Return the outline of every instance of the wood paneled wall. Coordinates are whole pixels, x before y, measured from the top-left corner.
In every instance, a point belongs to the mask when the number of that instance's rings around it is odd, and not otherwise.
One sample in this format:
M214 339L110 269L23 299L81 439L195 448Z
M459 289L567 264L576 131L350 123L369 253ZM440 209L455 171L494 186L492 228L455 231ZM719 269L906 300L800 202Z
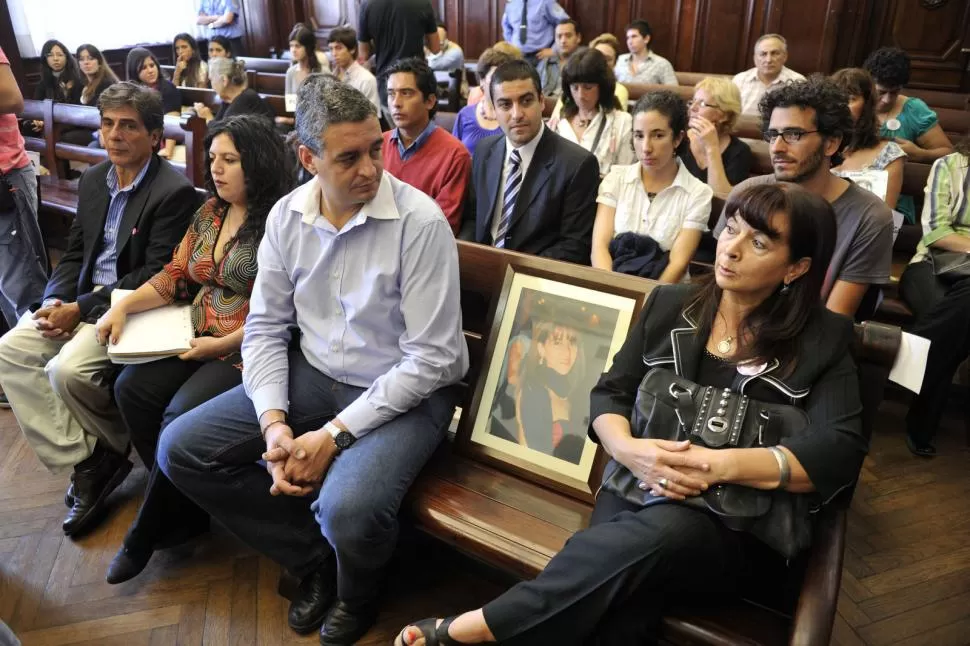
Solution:
M802 73L829 72L844 66L860 65L870 51L884 45L897 45L913 55L912 85L940 89L970 91L970 0L728 0L559 0L568 13L579 21L586 41L605 31L624 39L624 28L634 18L646 18L654 29L652 48L672 61L678 71L733 73L751 67L754 42L762 33L779 32L789 41L789 66ZM293 23L312 21L320 2L332 2L341 19L350 15L357 0L242 0L249 55L268 56L273 50L283 51ZM506 0L431 0L439 16L446 23L450 36L460 44L471 59L502 37L500 24ZM0 9L0 46L6 51L21 82L37 70L36 58L19 64L8 13ZM333 20L332 11L320 17L323 33Z
M652 49L671 60L676 70L721 73L733 73L751 67L754 43L762 33L781 32L789 42L789 66L803 73L819 72L828 73L842 67L861 64L869 51L883 45L898 45L913 54L913 84L956 90L965 80L970 44L970 3L965 0L945 0L939 8L929 8L915 0L559 0L563 7L580 23L585 41L607 31L623 39L625 26L635 18L645 18L653 29ZM502 37L500 23L506 0L433 0L437 10L468 57L474 57Z

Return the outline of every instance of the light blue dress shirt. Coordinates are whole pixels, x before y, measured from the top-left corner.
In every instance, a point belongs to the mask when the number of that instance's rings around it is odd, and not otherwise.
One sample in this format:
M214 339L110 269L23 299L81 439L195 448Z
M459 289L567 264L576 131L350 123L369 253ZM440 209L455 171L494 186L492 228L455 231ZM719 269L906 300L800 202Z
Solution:
M234 21L228 25L221 27L207 29L208 34L223 36L230 39L243 37L243 29L238 0L201 0L199 14L222 16L227 11L232 11L234 15Z
M437 127L434 121L430 120L428 125L409 146L405 147L398 128L395 128L391 136L391 140L396 142L399 154L402 161L406 161L416 153L431 135Z
M427 55L427 63L432 70L450 72L464 68L464 53L461 47L456 44L446 40L441 45L441 51L437 54L431 54Z
M116 243L121 222L130 196L139 185L147 172L151 159L149 158L133 182L123 189L119 188L116 168L112 165L107 174L106 181L110 198L102 241L101 251L96 260L92 278L93 285L108 286L117 282L117 254Z
M533 54L544 48L551 47L555 39L555 27L562 20L568 19L569 15L555 0L508 0L502 19L502 24L504 39L519 48L525 54ZM523 1L527 1L527 34L525 43L521 43L519 31L523 5Z
M417 405L437 389L459 382L469 367L468 351L462 331L457 248L452 231L439 206L421 192L384 172L378 193L339 232L320 213L318 180L312 180L281 199L270 212L258 254L259 269L251 299L242 348L245 387L258 415L273 409L288 411L288 344L292 325L301 329L301 349L310 364L336 381L368 389L337 416L358 438Z

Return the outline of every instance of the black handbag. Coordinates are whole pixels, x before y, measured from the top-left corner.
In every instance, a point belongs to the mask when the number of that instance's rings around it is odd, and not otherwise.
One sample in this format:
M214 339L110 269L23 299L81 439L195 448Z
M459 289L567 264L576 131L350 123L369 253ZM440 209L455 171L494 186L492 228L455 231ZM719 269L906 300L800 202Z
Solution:
M930 249L928 254L934 273L940 281L948 284L970 277L970 254L956 251Z
M762 402L730 390L699 385L665 368L653 368L645 375L638 389L631 424L634 437L677 441L688 440L712 449L769 447L778 445L781 440L807 431L809 419L805 411L794 406ZM808 494L795 494L782 490L761 490L734 484L719 484L681 503L714 513L731 529L749 532L787 558L792 558L810 545L812 532L812 514L815 497ZM620 463L611 459L605 468L602 489L642 507L663 500L639 488L637 477Z

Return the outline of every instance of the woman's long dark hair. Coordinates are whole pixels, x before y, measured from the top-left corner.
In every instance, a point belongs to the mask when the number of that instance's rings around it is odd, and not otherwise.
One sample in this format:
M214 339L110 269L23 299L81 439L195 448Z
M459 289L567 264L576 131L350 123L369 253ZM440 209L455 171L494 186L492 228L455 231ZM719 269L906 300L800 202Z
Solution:
M860 117L854 124L851 136L846 147L846 151L851 152L874 148L881 143L878 134L879 128L876 116L874 82L869 72L861 68L845 68L837 71L829 78L851 97L856 96L862 96L864 103Z
M197 87L199 72L202 60L196 39L187 33L178 33L173 40L173 60L177 65L178 57L175 51L175 46L178 41L183 41L190 46L192 50L192 54L186 65L181 78L182 84L188 87Z
M295 41L304 47L306 53L305 56L306 63L311 73L319 72L322 68L321 64L316 55L317 51L317 40L314 32L302 23L297 23L290 33L287 42Z
M78 47L76 51L76 58L80 59L81 53L86 52L90 57L98 60L99 66L98 71L92 79L88 80L85 74L81 73L85 78L82 94L82 102L88 104L94 94L105 79L112 83L117 83L119 80L108 64L102 53L98 48L91 44L86 43Z
M284 144L271 122L263 117L250 114L243 114L210 123L204 144L208 152L215 137L223 133L230 137L239 154L245 179L247 207L246 220L235 235L235 240L260 242L265 230L265 224L269 211L278 200L290 190L290 176L283 171L286 167ZM218 195L211 173L211 162L207 153L205 167L205 187L223 210L230 205Z
M788 242L790 263L808 257L812 263L805 274L790 284L787 293L782 293L780 284L770 296L747 315L738 327L739 361L768 361L774 358L779 359L781 374L789 374L794 369L798 350L798 339L808 322L821 305L820 295L836 241L836 224L833 209L824 199L794 184L778 183L753 186L729 198L724 211L728 216L742 219L751 227L775 239L781 234L771 221L777 215L787 216L789 224ZM686 307L698 309L699 325L698 334L705 339L710 335L723 293L712 273L699 281L696 291Z
M157 84L160 85L162 80L167 78L162 70L159 62L157 58L150 50L140 47L136 47L129 51L126 61L126 80L136 83L140 85L146 85L140 79L139 74L143 65L145 60L150 58L158 69L158 77Z
M596 84L599 89L599 97L598 104L605 114L620 107L615 96L616 78L604 55L593 47L576 53L571 56L562 71L562 100L563 104L562 113L565 118L572 119L578 112L578 105L572 96L571 85L575 83L585 83Z
M73 88L80 88L84 86L84 76L81 72L75 58L62 42L52 39L44 43L41 52L41 82L45 91L45 98L57 101L68 101L71 95L65 95L61 88L61 83L73 82ZM65 66L59 77L55 77L53 71L47 63L47 56L55 46L60 48L66 59Z

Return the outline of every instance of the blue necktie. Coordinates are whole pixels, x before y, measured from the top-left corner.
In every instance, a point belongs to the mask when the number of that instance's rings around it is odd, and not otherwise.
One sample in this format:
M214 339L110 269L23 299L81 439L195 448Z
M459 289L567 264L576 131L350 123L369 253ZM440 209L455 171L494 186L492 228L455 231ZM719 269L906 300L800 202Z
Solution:
M528 0L523 0L523 4L519 29L519 35L521 47L525 47L527 39L528 33L527 14Z
M504 192L502 213L497 233L494 242L495 247L504 248L515 206L516 199L520 189L522 177L521 168L521 157L518 150L513 150L510 156L508 174Z

